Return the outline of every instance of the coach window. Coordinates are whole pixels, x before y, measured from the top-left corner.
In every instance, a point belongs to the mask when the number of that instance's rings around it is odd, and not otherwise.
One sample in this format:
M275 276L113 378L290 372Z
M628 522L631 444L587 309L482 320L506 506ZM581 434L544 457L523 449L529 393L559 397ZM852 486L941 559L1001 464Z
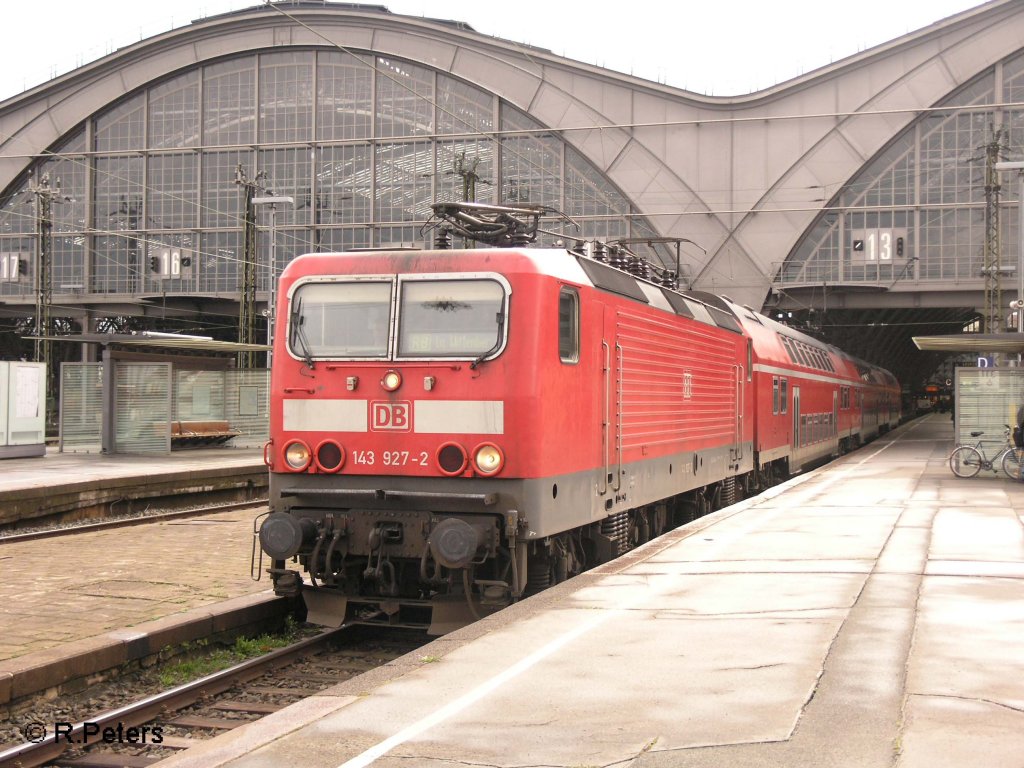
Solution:
M502 349L507 334L506 311L506 288L496 279L406 279L401 282L398 321L399 328L397 358L478 358L483 360L497 355Z
M579 300L578 293L573 289L564 287L560 290L558 309L558 346L560 360L564 363L573 364L579 362L579 329L580 325L579 314Z
M773 377L773 415L779 414L779 397L780 393L779 386L779 377Z
M785 415L788 411L788 379L784 378L780 378L780 413Z

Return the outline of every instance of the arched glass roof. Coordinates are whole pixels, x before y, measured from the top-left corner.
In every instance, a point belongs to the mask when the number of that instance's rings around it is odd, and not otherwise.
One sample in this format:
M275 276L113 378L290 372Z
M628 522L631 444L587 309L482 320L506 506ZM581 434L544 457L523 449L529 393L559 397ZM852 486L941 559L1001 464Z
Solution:
M0 197L0 252L24 259L22 280L0 282L0 296L31 296L39 196L30 190L50 189L52 228L51 255L53 295L209 294L236 297L241 283L245 209L244 181L259 183L264 194L292 196L296 207L276 211L277 271L298 254L310 251L430 243L431 233L421 231L433 202L466 199L490 203L542 202L574 217L587 237L650 236L656 234L605 176L560 137L493 94L437 71L397 58L324 49L286 50L243 54L180 72L128 96L95 114L31 164L31 170ZM266 217L260 214L258 255L268 251ZM173 269L164 260L169 249L181 255ZM266 290L267 272L260 269L257 290Z
M1000 160L1024 158L1024 109L1012 104L1024 102L1024 56L1017 55L982 73L931 110L925 112L834 193L820 215L799 240L784 263L778 266L776 280L779 285L859 285L889 288L901 283L933 288L981 280L986 241L986 171L990 144L999 148L993 155ZM1016 179L1002 173L994 178L1001 185L1000 236L1003 264L1016 264L1018 250L1017 216L1006 214L1016 206Z

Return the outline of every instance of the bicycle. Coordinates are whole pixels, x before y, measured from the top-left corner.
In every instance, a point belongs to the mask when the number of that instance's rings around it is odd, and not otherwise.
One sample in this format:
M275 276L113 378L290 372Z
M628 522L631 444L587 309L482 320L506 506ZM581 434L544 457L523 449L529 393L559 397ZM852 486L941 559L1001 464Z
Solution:
M991 460L986 455L983 444L997 442L978 440L974 445L958 445L951 453L948 460L951 471L959 477L969 478L976 476L983 468L998 474L999 466L1010 479L1021 480L1021 469L1024 462L1024 449L1016 447L1011 439L1012 429L1009 425L1005 425L1004 436L1005 444ZM984 431L972 431L969 435L973 438L980 438Z

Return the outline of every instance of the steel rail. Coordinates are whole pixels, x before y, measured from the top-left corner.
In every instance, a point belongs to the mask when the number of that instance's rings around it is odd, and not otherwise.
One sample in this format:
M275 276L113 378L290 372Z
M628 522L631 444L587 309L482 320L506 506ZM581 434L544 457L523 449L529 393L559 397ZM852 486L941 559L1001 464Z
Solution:
M236 685L260 676L275 667L290 663L309 654L313 650L349 630L351 626L346 624L253 659L122 707L104 712L74 725L66 737L48 733L41 742L27 742L0 752L0 768L33 768L53 761L69 747L85 745L85 724L102 732L104 728L130 728L146 724L169 710L177 710L190 705L207 696L218 694Z

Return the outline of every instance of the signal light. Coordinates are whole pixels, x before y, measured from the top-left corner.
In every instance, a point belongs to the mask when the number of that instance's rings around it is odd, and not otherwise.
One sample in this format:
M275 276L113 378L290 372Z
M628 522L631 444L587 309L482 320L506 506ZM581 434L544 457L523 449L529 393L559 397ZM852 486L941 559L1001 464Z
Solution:
M903 256L904 252L904 237L896 237L896 256Z
M456 442L446 442L439 447L436 453L436 461L441 472L446 475L453 477L462 474L468 463L468 458L464 448Z
M150 256L149 259L149 264L151 271L156 272L160 272L161 270L160 258L157 256Z
M340 444L333 440L327 439L320 443L315 450L315 463L318 469L326 473L334 473L339 471L345 463L345 450Z
M17 271L19 275L27 275L28 271L28 261L25 259L18 259L18 266Z

